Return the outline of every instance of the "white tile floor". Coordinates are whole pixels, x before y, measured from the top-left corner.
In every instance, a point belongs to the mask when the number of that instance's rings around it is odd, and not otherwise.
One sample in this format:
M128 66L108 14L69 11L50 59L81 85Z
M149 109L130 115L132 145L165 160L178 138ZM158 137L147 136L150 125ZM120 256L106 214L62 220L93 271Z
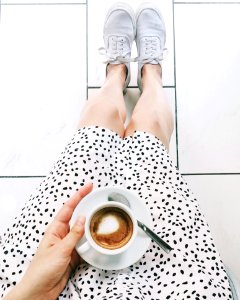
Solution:
M1 234L28 197L46 174L73 133L82 107L88 94L93 93L96 87L100 86L104 78L104 68L101 63L102 59L97 53L97 49L103 45L101 29L105 11L114 0L99 1L95 0L82 1L78 0L3 0L1 7L0 46L0 173L0 232ZM168 54L163 67L165 90L173 110L176 114L176 129L172 139L171 152L173 158L195 193L207 218L216 242L223 259L235 272L240 280L240 219L238 215L240 208L240 138L240 88L239 84L240 70L240 41L239 37L240 19L240 1L178 1L162 0L161 5L167 28L167 40ZM136 86L136 66L133 66L133 76L126 100L130 100L129 111L134 106L138 93ZM142 0L128 1L135 9Z

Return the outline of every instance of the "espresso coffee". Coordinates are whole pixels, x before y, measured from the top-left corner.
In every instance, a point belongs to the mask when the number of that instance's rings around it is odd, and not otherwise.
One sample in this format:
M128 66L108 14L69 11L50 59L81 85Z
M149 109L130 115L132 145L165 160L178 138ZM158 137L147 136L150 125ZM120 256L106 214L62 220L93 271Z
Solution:
M133 223L129 215L125 211L120 208L116 207L107 207L101 209L94 214L91 219L90 224L90 232L93 239L98 245L104 248L114 250L122 247L127 244L131 237L133 232Z

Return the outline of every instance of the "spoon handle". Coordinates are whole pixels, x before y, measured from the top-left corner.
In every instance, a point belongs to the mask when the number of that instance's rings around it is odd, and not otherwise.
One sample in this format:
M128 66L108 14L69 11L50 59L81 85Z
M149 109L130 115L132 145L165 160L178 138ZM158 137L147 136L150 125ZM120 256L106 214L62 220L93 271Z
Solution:
M156 234L144 224L142 223L138 220L137 219L138 226L152 239L167 253L168 253L172 250L174 249L172 248L165 242Z

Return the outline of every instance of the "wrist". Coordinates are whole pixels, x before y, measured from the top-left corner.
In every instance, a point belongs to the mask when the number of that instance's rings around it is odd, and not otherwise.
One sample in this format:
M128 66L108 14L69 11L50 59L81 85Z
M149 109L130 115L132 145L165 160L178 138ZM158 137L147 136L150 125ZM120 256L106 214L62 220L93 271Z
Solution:
M38 295L32 291L32 289L25 284L24 284L21 282L19 282L10 292L4 299L5 300L40 300L47 299L42 295Z

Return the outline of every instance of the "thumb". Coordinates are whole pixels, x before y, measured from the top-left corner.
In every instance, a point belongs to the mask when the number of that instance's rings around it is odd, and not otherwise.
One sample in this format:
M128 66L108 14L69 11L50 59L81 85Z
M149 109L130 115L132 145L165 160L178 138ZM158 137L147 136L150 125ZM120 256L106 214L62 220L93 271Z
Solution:
M84 233L85 216L79 216L69 232L62 241L61 241L64 252L67 256L70 256L76 245L82 237Z

